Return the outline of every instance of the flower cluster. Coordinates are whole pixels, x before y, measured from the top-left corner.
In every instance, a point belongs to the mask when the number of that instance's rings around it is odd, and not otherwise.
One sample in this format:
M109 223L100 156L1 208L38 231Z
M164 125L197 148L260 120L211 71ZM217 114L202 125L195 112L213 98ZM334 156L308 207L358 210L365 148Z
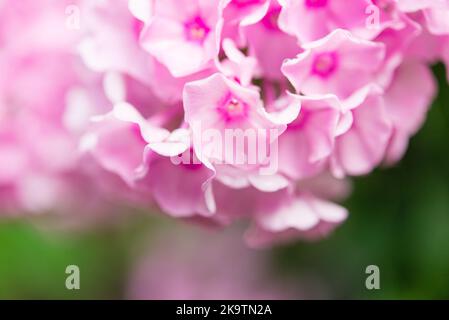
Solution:
M347 218L346 209L334 203L349 193L348 177L369 174L376 166L394 164L404 155L410 138L421 127L436 92L436 85L428 65L441 60L449 64L449 0L142 0L6 1L0 1L0 199L2 210L19 211L55 209L55 205L98 208L101 204L122 201L145 207L157 207L170 216L200 223L226 225L242 219L251 222L245 237L250 246L262 246L291 237L314 238L325 235Z

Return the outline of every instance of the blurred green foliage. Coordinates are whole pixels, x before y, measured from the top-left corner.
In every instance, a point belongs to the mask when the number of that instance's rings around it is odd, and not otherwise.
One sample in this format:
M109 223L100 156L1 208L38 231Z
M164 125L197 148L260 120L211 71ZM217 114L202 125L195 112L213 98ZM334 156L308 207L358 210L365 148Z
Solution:
M357 178L354 182L354 193L345 204L350 210L350 218L331 237L315 243L297 243L272 250L273 260L279 274L294 279L308 297L308 282L313 287L319 282L323 288L316 290L316 297L378 299L449 298L449 91L442 64L434 67L440 86L440 92L429 113L427 122L417 136L413 138L406 156L396 167L378 170L369 176ZM79 233L67 232L44 232L28 221L7 220L0 223L0 299L26 299L30 298L47 299L95 299L123 298L130 268L135 257L134 248L153 223L152 218L139 216L133 221L120 225L100 227ZM77 264L81 270L81 291L70 291L65 289L65 267L71 264ZM372 264L380 266L381 289L369 291L365 287L365 268Z
M124 298L128 273L135 254L133 250L140 237L144 238L154 223L150 217L137 215L132 221L123 221L120 225L116 224L95 227L79 232L62 229L54 229L50 230L42 228L43 223L35 218L24 220L8 220L0 224L0 299L119 299ZM67 275L65 271L68 265L76 265L80 268L81 290L67 290L65 284Z

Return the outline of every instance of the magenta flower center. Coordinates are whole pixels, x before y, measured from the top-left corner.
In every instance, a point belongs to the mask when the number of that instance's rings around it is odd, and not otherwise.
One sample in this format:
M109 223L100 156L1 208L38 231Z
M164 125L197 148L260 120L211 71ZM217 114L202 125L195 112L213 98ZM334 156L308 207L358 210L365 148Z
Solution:
M226 122L242 119L246 118L248 114L248 105L244 102L239 99L234 97L230 95L230 96L226 98L222 104L218 108L218 112L222 115Z
M297 119L296 119L288 125L288 130L299 130L303 128L305 123L307 123L307 122L310 117L310 112L309 112L306 110L302 110Z
M253 5L260 4L264 2L264 0L233 0L232 3L234 5L238 7L243 7Z
M393 11L395 5L392 0L372 0L373 4L379 8L383 10L388 12Z
M306 0L305 3L306 7L313 9L316 8L321 8L326 6L328 2L328 0Z
M279 8L274 8L269 11L263 19L262 22L265 27L269 30L277 31L279 30L278 23L279 15L281 10L280 6Z
M196 16L195 18L185 23L185 32L187 40L194 42L196 42L202 44L206 38L210 31L210 29L206 24L203 19L199 16Z
M324 52L315 56L312 67L312 74L314 74L325 78L328 77L335 72L338 66L338 57L336 53L334 52Z
M144 26L144 23L141 21L137 19L133 19L132 24L133 32L136 40L137 39L138 39L142 30Z
M181 163L182 167L183 168L190 171L196 171L202 168L202 164L190 163L192 164L185 164Z

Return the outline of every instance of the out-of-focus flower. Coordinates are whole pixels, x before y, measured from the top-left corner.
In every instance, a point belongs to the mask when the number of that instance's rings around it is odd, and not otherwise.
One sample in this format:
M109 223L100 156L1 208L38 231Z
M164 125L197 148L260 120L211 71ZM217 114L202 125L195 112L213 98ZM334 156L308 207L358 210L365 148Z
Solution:
M279 139L279 165L280 171L295 180L303 179L314 176L325 168L327 161L333 152L336 138L341 132L346 130L343 126L343 109L338 99L332 95L322 96L301 96L301 111L296 119L288 125L286 132ZM283 99L278 99L276 104L283 104Z
M95 71L102 72L108 72L112 71L125 73L146 84L151 83L155 63L153 58L148 55L139 44L139 35L145 23L135 18L128 9L128 0L118 0L113 2L100 0L82 0L80 3L80 10L83 14L83 28L86 33L79 45L79 52L87 66Z
M299 43L305 43L317 40L324 37L336 29L344 29L349 31L357 37L368 39L372 39L384 29L392 26L396 26L400 23L394 10L394 0L353 0L349 6L347 1L343 0L330 1L326 0L280 0L282 7L279 23L282 30L297 37ZM379 18L378 25L372 26L374 22L369 20L369 15L373 13L373 9L377 9Z
M352 123L348 131L339 136L336 141L335 151L332 156L331 163L332 171L335 176L353 175L353 176L366 174L372 171L383 159L391 136L392 126L386 110L384 101L380 93L377 89L371 89L366 92L363 102L355 106L349 110L352 119Z
M246 88L220 74L215 74L203 80L189 83L185 86L184 97L185 119L192 129L194 145L202 163L212 163L238 165L238 159L246 159L253 155L248 154L254 150L233 150L234 145L225 143L227 132L232 132L237 129L243 132L247 130L259 134L250 136L249 145L256 146L258 142L256 139L262 139L268 144L276 140L286 128L286 124L275 122L265 110L259 92L251 88ZM209 133L218 133L220 140L214 139L204 141ZM262 165L259 161L265 159L255 159L254 163L244 162L243 165ZM300 105L297 101L295 109L289 110L295 116L299 111Z
M436 93L436 84L429 69L424 64L417 62L409 62L401 65L396 71L391 84L385 94L385 105L386 111L392 122L393 126L393 132L386 155L386 162L393 163L400 160L406 151L410 137L416 133L422 125L425 119L427 112Z
M379 68L385 56L385 49L383 44L364 40L356 38L346 31L338 29L324 38L303 46L306 50L294 59L288 60L283 64L282 69L283 73L287 76L297 91L306 94L333 94L343 100L349 98L359 90L374 82L375 78L375 73Z
M298 44L296 39L292 36L285 33L279 28L279 15L281 9L277 1L271 1L270 6L265 16L258 23L247 26L242 31L246 40L245 42L249 49L249 53L257 58L263 77L268 79L277 80L284 79L280 69L283 61L287 58L293 58L301 49Z
M322 200L306 192L300 192L294 195L281 194L281 199L276 199L275 206L269 205L259 211L251 228L247 231L246 236L247 243L254 247L263 247L280 241L284 241L297 238L313 239L320 238L326 235L347 218L347 210L340 206L330 202ZM301 211L301 216L296 213ZM270 211L266 210L268 207Z
M0 42L4 42L0 56L0 156L2 160L0 188L6 195L0 206L5 210L15 213L22 210L35 212L55 209L66 210L84 207L76 203L82 199L85 210L93 200L78 189L83 182L90 180L80 168L79 163L81 156L78 150L78 140L83 130L87 128L90 116L106 111L105 97L101 92L101 80L84 67L75 52L75 41L79 36L73 31L66 28L64 10L69 2L45 1L37 3L33 1L24 1L19 4L8 0L0 14Z
M149 300L158 299L287 299L300 298L302 294L291 282L287 283L287 279L279 279L275 278L269 267L268 256L262 252L253 251L245 247L239 238L232 233L227 232L221 235L200 229L175 228L175 230L167 230L158 237L153 238L152 243L143 256L138 262L132 272L129 284L127 297L131 299Z
M449 33L449 22L447 18L447 13L449 9L449 1L445 0L417 0L413 1L409 0L398 0L398 5L400 9L406 12L414 12L421 11L426 20L427 26L431 33L436 35L447 34Z

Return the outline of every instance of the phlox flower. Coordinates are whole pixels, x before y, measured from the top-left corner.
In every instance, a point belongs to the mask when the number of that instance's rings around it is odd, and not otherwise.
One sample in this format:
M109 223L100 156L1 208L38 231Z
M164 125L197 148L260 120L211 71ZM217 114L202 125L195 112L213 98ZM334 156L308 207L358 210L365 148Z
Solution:
M303 44L317 40L324 37L328 34L337 29L344 29L359 37L367 39L372 39L385 28L399 23L395 14L394 5L394 0L354 0L349 4L344 0L281 0L282 9L279 18L279 23L282 30L297 37L298 41ZM377 20L370 21L370 15Z
M256 23L263 19L269 9L271 0L222 0L221 4L223 8L223 16L226 22L230 24L237 24L242 27Z
M85 15L83 22L83 29L86 34L82 39L78 45L80 54L87 66L93 70L99 72L121 72L130 75L144 83L149 84L152 78L152 71L154 67L154 59L149 56L139 44L139 39L144 23L136 18L132 14L128 9L128 0L111 1L95 0L91 1L87 0L82 0L80 9Z
M282 71L290 81L298 92L305 94L334 94L340 99L344 100L349 98L358 91L375 80L375 74L381 65L385 56L385 47L383 44L356 38L346 31L338 29L321 39L302 46L306 50L293 59L286 60L282 67Z
M209 130L219 133L222 139L226 136L226 130L251 130L255 133L260 133L264 142L268 140L268 144L275 140L286 128L285 124L278 122L265 111L259 92L254 89L244 87L220 74L215 74L203 80L189 83L185 86L184 97L185 119L192 129L195 148L199 150L198 154L202 162L210 162L225 163L229 160L231 164L235 164L234 159L225 159L228 155L234 154L234 150L225 150L229 147L222 140L224 150L212 146L208 147L205 137ZM236 150L235 158L243 158L248 156L244 150ZM299 112L299 103L296 109L288 112ZM257 139L258 135L251 135L251 139ZM249 141L250 144L257 145L257 141ZM256 159L256 164L261 164L257 161L264 159Z
M387 112L381 90L377 86L366 90L363 94L362 102L351 106L346 105L352 121L348 130L336 139L335 150L332 155L331 162L332 173L337 177L341 177L347 174L353 176L366 174L370 172L383 161L392 131L392 124Z
M378 166L395 164L404 156L410 139L423 125L437 87L428 66L442 61L449 66L449 0L145 0L8 1L0 1L0 207L9 212L83 211L87 213L121 203L153 211L158 210L169 216L204 225L225 226L244 220L249 226L244 239L254 248L296 238L315 239L327 235L346 219L348 211L336 203L349 194L350 177L368 174Z
M295 196L284 197L283 201L278 201L276 207L267 206L271 211L261 210L255 217L253 224L245 235L246 240L249 245L253 247L262 247L271 245L277 242L300 238L307 239L314 239L326 236L337 226L345 220L348 214L346 209L331 202L320 199L308 193L300 193Z
M155 1L152 6L152 16L142 31L141 40L142 47L146 50L168 69L174 77L183 77L202 70L208 67L218 53L219 49L219 41L222 25L222 21L219 3L219 0L206 1L202 0L193 1L185 0L163 0L159 1Z
M447 19L447 12L449 9L449 1L445 0L418 0L414 1L408 0L398 0L398 4L399 8L405 12L420 12L424 17L428 28L431 33L436 35L449 34L449 23Z
M335 95L328 95L326 96L301 96L301 111L296 119L288 125L287 129L283 135L279 138L279 165L280 171L295 180L311 177L322 171L325 167L329 158L333 152L336 138L348 129L348 121L344 122L343 108ZM279 99L276 104L282 104L283 99Z
M0 41L2 48L0 56L0 155L2 162L0 184L2 213L15 214L26 212L68 212L73 213L79 211L91 213L100 207L105 207L103 194L97 190L90 176L84 169L78 149L79 138L88 125L90 117L106 110L103 104L106 100L101 91L101 80L84 67L78 56L74 55L76 42L79 37L77 33L65 28L65 16L61 14L69 3L65 1L60 2L48 0L39 2L25 1L19 3L8 1L0 12ZM90 187L80 188L86 183Z
M283 61L287 58L292 58L301 51L297 41L294 37L283 32L279 27L279 16L281 8L277 1L272 0L269 8L265 16L257 23L246 26L242 29L250 55L256 57L264 78L277 80L284 79L280 69Z
M410 61L401 65L396 71L391 84L386 91L384 97L386 109L393 125L393 133L386 155L386 162L391 163L399 161L406 151L410 137L417 132L424 122L432 101L436 93L436 84L429 69L422 63Z

